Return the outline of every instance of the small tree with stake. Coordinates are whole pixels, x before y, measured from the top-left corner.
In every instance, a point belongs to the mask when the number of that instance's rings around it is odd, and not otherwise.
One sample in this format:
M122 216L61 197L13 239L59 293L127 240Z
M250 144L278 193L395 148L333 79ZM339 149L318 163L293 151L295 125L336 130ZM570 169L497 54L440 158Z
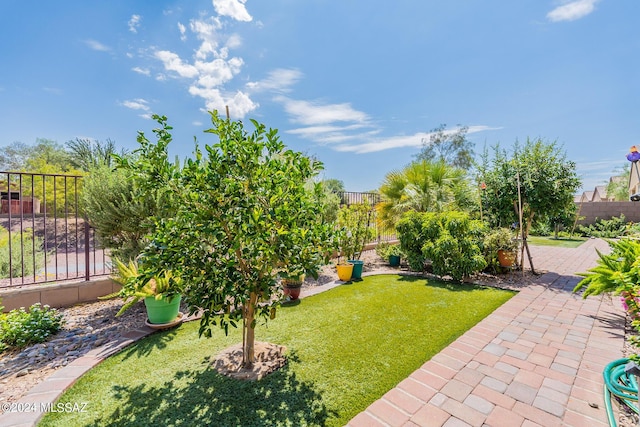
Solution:
M250 133L245 130L242 122L221 119L215 111L210 113L213 127L205 132L218 136L219 142L205 146L204 153L196 146L195 158L187 160L179 172L168 162L166 146L171 137L165 117L155 117L163 128L155 131L159 138L158 144L150 144L141 132L139 139L141 145L135 162L124 161L122 166L134 169L137 179L145 181L148 186L159 185L175 195L177 212L172 218L160 220L150 239L151 243L141 254L141 264L148 274L159 274L165 270L171 270L183 280L186 288L184 296L192 311L203 310L199 333L208 337L212 336L212 326L220 326L225 332L241 323L243 330L243 368L251 368L255 360L255 329L260 319L266 320L275 318L279 288L277 281L278 273L306 273L317 278L317 271L332 250L332 226L322 222L321 211L323 192L319 183L310 190L304 185L322 169L322 164L298 152L287 150L274 130L252 120L255 130Z

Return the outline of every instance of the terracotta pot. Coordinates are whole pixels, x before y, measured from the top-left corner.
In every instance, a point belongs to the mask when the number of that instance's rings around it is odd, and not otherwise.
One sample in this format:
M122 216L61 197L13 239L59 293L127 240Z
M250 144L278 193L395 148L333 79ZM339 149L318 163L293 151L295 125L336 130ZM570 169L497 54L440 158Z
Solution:
M288 295L291 300L297 300L299 297L301 291L301 287L299 286L293 287L289 286L285 286L284 291L285 294Z
M498 258L499 262L502 267L510 267L514 265L516 260L516 253L512 251L498 250L497 255L498 253Z

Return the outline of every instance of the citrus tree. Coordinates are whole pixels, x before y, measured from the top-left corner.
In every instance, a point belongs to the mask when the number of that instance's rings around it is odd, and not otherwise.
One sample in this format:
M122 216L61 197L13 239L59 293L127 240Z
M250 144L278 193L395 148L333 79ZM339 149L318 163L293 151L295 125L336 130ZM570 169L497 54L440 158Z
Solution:
M242 122L221 119L215 111L210 113L213 127L205 132L217 136L218 143L195 149L195 158L187 159L181 170L168 161L167 146L172 137L165 117L155 116L162 128L154 131L158 137L158 144L151 144L141 132L139 136L140 147L133 158L118 158L120 166L129 168L141 187L155 191L158 196L171 193L171 202L177 208L174 216L158 219L149 239L150 243L140 255L140 266L149 277L169 270L183 279L186 287L184 296L192 311L202 310L199 335L212 336L212 326L220 326L225 332L241 323L243 330L243 365L248 368L254 364L255 329L259 321L275 318L279 288L277 283L278 275L309 274L317 278L317 271L332 250L332 225L323 222L321 212L323 192L319 183L308 189L306 183L321 170L323 164L300 153L287 149L275 131L253 120L253 132L246 131Z

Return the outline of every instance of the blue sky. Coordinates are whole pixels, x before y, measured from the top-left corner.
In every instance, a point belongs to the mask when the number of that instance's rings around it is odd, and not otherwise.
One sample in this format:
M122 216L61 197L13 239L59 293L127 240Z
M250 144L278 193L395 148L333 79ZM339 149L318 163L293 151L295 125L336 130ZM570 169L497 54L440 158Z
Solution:
M324 177L342 179L349 191L376 189L389 171L402 168L418 153L428 132L441 124L469 126L469 138L479 153L485 144L511 147L514 141L540 137L563 145L569 159L576 162L586 191L606 181L615 168L623 166L630 146L639 143L640 2L636 0L455 0L449 1L261 0L68 0L57 2L26 0L1 0L0 5L0 53L0 146L19 141L32 145L38 137L64 142L79 137L114 141L124 148L135 149L138 130L151 135L153 113L166 115L175 129L171 152L184 158L192 153L195 136L201 144L215 142L202 131L211 125L207 110L230 108L232 119L255 119L277 129L287 146L316 156L325 163Z

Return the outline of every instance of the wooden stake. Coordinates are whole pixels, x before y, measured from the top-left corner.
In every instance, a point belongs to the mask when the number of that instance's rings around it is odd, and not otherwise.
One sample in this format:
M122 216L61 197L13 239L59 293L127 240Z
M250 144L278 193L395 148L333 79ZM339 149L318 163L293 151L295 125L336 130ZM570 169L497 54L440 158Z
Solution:
M523 245L521 251L521 270L524 277L524 261L523 263L524 255L525 248L526 250L532 273L537 274L534 269L532 258L527 242L525 229L523 225L523 214L520 184L519 172L516 173L517 180L518 192L518 212L520 224L521 234Z
M226 110L226 115L228 120L230 119L229 106L227 105L225 106Z

